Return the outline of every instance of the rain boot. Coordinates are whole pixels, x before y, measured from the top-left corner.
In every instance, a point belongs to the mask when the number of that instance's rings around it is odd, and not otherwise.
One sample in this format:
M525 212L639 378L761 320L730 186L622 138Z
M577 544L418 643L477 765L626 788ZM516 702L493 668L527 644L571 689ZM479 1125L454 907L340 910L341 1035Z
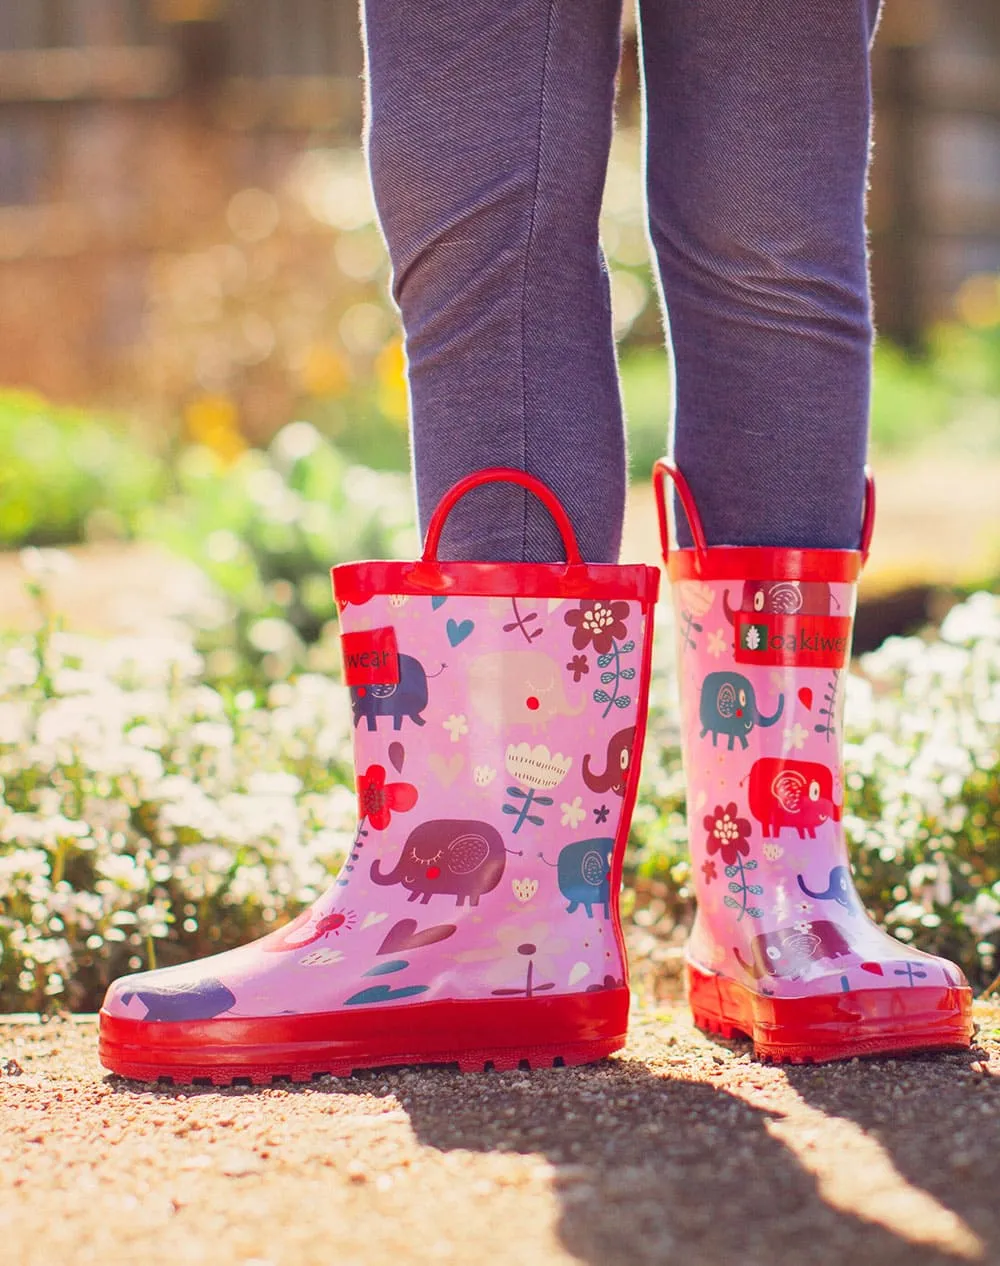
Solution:
M307 912L255 943L199 962L118 979L109 989L101 1012L100 1057L112 1072L139 1079L265 1082L277 1075L297 1079L383 1065L454 1063L467 1070L580 1064L601 1059L625 1044L629 991L617 898L645 728L657 569L641 566L592 565L582 562L568 517L547 487L517 471L489 469L461 481L444 497L429 525L423 557L417 562L364 562L335 567L332 577L340 618L345 683L351 695L359 818L350 853L330 889ZM535 493L550 510L563 536L567 562L556 564L439 562L436 549L445 518L460 496L493 479L513 481Z
M653 468L664 556L674 591L691 865L698 910L685 955L689 999L696 1025L723 1036L747 1035L761 1059L798 1063L925 1049L968 1047L971 1039L971 992L960 970L949 962L905 945L873 925L855 890L845 842L842 707L850 652L856 585L868 551L874 515L874 488L869 478L861 548L856 551L707 546L690 489L677 469L662 460ZM666 477L673 479L695 543L692 548L669 550L664 484Z

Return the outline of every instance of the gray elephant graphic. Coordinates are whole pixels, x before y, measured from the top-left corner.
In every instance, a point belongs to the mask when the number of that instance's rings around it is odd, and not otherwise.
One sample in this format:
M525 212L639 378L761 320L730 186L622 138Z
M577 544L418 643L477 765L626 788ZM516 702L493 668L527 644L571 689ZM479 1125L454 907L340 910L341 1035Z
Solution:
M700 700L701 738L711 732L714 747L720 733L728 736L728 750L732 751L738 738L744 750L748 748L747 735L756 725L766 728L775 724L783 713L784 695L779 693L777 709L771 716L760 713L752 683L743 675L728 671L708 673L703 683Z
M410 890L410 902L419 899L426 906L433 895L455 895L459 907L468 900L470 906L477 906L481 896L497 887L504 873L506 850L502 836L492 825L477 820L433 819L416 826L405 841L400 858L391 871L383 872L377 859L372 865L370 875L373 882L381 886L400 884Z
M582 771L583 780L589 789L599 794L603 794L611 791L620 796L624 795L635 737L635 726L617 731L610 739L607 746L607 754L604 771L599 773L591 768L589 754L584 756Z
M582 905L588 918L593 918L593 906L603 907L604 918L610 918L610 861L614 843L613 838L603 837L572 842L561 850L555 865L560 890L569 903L567 913L572 914ZM540 852L539 858L547 865L553 866Z
M356 727L364 716L369 731L377 730L377 717L392 716L394 730L400 730L403 718L407 717L418 727L426 723L421 715L428 702L427 678L439 676L445 664L436 673L428 675L420 662L415 657L400 653L398 657L399 667L399 679L398 683L376 684L349 687L354 723Z
M859 908L859 901L853 885L850 869L844 865L839 865L831 869L827 886L824 892L816 892L807 887L801 874L796 877L801 891L807 896L818 901L833 900L851 913L855 913Z
M119 995L121 1001L127 1004L136 996L148 1009L144 1020L156 1022L207 1020L223 1014L235 1005L235 995L217 979L207 978L202 980L186 984L143 986L140 979L135 982L135 986L122 991Z

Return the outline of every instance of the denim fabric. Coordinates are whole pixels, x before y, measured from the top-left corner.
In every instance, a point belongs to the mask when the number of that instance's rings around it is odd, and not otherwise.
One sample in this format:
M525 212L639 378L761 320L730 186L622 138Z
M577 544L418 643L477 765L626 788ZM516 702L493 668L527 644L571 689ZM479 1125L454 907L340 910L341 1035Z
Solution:
M446 488L467 472L494 463L525 469L551 484L568 509L587 560L614 561L618 556L625 491L625 451L606 274L596 229L610 141L620 16L618 0L424 0L365 0L369 160L376 203L393 265L393 290L406 335L415 477L421 528ZM868 51L878 8L871 0L640 0L646 116L648 215L669 319L677 390L672 447L692 486L711 543L841 547L858 544L869 395L871 326L864 225L870 98ZM454 510L442 540L441 557L541 561L561 557L561 545L544 511L519 489L480 489Z

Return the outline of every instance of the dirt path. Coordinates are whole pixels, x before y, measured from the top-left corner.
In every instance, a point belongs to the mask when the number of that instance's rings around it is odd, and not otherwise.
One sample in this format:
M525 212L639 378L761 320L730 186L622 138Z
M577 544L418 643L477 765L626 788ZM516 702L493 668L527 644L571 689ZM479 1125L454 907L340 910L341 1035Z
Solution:
M754 1064L744 1044L713 1042L692 1030L683 1007L637 1015L627 1052L603 1064L580 1070L459 1076L449 1069L366 1074L304 1087L178 1091L115 1081L96 1063L93 1021L0 1025L0 1262L14 1266L222 1263L262 1266L417 1266L426 1262L521 1266L578 1262L607 1266L677 1263L681 1266L911 1266L1000 1261L1000 1210L996 1182L1000 1137L1000 1007L979 1003L980 1045L973 1053L784 1070Z

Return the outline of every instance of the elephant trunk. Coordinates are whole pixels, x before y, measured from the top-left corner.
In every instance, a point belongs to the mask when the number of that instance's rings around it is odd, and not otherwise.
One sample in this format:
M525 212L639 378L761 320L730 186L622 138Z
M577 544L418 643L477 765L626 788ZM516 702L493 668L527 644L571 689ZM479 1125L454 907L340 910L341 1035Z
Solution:
M763 728L767 728L773 725L779 720L782 715L784 706L784 695L780 694L776 712L770 717L765 716L758 711L757 716L757 724Z
M612 787L613 777L609 767L600 775L590 768L590 755L586 754L583 761L582 770L582 775L585 783L590 790L602 795Z
M380 886L390 886L399 882L401 867L401 862L388 873L381 871L379 861L377 858L372 864L370 872L370 877L373 883Z
M723 611L730 625L735 627L735 613L730 604L729 597L729 591L725 589L723 596Z
M734 947L733 953L742 968L756 980L760 980L764 974L757 965L756 962L752 965L747 963L742 957L738 948Z

